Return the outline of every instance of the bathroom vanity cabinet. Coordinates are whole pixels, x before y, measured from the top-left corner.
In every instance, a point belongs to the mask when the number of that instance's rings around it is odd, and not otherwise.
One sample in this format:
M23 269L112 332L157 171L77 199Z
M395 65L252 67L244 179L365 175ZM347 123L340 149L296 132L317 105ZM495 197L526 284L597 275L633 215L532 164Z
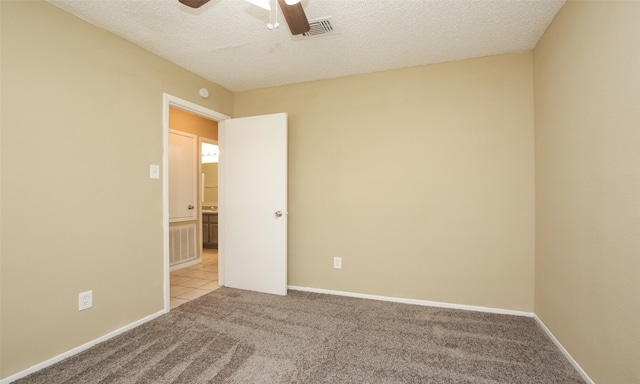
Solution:
M218 213L202 213L202 224L203 228L202 232L203 240L203 248L218 248Z

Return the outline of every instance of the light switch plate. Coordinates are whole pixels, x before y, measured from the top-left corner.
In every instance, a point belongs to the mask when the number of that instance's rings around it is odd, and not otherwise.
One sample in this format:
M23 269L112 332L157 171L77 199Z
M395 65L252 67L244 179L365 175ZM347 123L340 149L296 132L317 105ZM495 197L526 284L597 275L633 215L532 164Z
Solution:
M150 178L153 179L159 179L160 177L160 167L159 165L151 164L150 167Z

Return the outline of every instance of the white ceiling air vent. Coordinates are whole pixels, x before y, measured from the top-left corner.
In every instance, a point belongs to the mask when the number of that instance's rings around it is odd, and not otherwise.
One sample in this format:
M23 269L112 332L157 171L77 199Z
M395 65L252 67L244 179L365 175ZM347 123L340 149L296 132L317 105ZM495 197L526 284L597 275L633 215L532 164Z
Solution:
M329 17L319 18L320 19L309 20L310 30L302 34L307 37L325 34L332 32L334 30Z

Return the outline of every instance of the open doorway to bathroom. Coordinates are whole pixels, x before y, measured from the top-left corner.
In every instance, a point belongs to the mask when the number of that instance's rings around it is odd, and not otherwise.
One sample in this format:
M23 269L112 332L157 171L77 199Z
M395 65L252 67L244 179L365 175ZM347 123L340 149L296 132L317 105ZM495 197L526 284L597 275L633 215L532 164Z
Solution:
M193 187L197 192L197 199L195 220L185 224L191 224L195 229L195 236L188 241L193 242L192 248L197 249L197 258L185 262L171 263L170 268L170 309L174 308L218 288L218 212L217 208L218 184L217 159L219 151L217 146L218 132L218 122L171 106L169 112L169 128L173 131L178 131L195 136L198 144L197 157L197 172L200 176L195 178ZM175 155L169 152L170 159ZM170 232L174 224L170 223ZM177 223L184 226L185 222ZM170 192L169 197L170 202L172 197Z

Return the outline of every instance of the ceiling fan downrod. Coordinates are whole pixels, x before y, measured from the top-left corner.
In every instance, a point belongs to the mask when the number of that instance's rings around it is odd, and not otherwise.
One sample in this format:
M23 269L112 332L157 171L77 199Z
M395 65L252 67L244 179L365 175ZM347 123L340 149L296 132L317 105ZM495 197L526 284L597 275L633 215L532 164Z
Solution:
M267 24L267 28L270 30L276 29L279 27L278 18L278 4L277 0L274 0L275 4L275 7L272 8L275 9L275 23L271 23L271 17L272 19L271 11L271 7L269 10L269 23Z

